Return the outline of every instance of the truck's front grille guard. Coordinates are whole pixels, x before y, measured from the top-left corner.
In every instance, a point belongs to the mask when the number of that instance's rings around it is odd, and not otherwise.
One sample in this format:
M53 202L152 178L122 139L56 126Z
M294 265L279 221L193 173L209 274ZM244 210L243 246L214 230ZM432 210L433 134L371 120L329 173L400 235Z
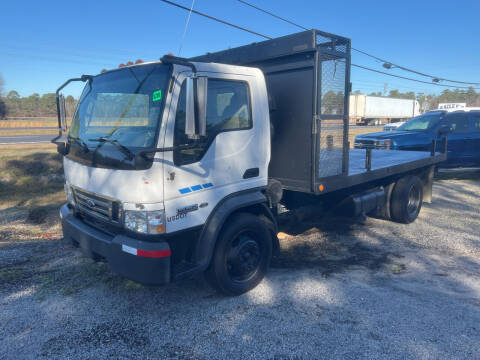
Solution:
M80 213L86 214L102 220L114 223L119 223L121 218L121 209L117 201L115 201L96 194L92 194L74 187L72 187L77 209Z

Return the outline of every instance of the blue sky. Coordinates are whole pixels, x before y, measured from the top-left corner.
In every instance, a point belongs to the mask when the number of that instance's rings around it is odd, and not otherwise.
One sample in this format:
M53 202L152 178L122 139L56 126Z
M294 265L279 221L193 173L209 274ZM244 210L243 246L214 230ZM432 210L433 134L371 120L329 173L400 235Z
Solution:
M112 68L123 62L139 59L154 60L169 52L177 55L188 13L157 0L143 1L102 0L62 1L16 1L1 1L0 44L0 73L5 81L5 91L15 89L23 96L38 93L53 92L66 79L83 74L96 74L103 68ZM303 25L352 38L352 46L407 67L445 78L480 82L480 1L476 0L450 2L445 0L361 1L279 0L273 1L249 0L255 4ZM192 14L181 56L190 56L263 40L258 37ZM195 9L274 37L299 31L295 27L261 13L234 0L195 0ZM443 88L396 79L352 68L353 89L368 92L396 89L407 91L440 92ZM381 69L380 64L363 55L352 53L352 62ZM67 92L78 96L80 87L70 87ZM191 6L191 0L174 0L186 6ZM397 74L409 75L393 69L388 71Z

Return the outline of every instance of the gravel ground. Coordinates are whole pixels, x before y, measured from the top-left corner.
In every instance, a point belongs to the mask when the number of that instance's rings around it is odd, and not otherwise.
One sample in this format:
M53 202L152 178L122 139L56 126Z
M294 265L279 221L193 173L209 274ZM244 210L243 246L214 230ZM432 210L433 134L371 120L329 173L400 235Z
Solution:
M52 225L52 234L44 233L33 239L25 239L16 233L14 220L11 229L0 235L0 359L36 358L64 358L87 359L95 358L238 359L424 359L480 358L480 180L465 180L460 176L448 174L434 185L434 203L425 205L417 221L407 226L372 218L362 221L328 218L282 229L281 251L266 279L253 291L236 298L223 298L208 287L201 277L161 287L143 287L112 274L106 265L84 259L58 236L58 225Z

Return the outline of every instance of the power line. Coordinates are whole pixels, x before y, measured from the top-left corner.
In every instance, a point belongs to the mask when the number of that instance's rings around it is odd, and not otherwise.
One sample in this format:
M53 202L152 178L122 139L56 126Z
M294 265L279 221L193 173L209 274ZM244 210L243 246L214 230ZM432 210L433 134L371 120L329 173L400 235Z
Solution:
M178 56L180 56L186 34L190 20L191 14L194 6L195 0L192 0L192 2L190 10L188 16L186 20L186 24L185 25L183 34L181 40L179 48Z
M430 78L435 82L442 81L450 82L454 83L465 84L480 85L480 83L474 82L468 82L452 80L431 75L424 73L402 66L395 64L392 62L378 57L368 53L362 50L352 47L352 50L356 51L384 63L386 66L393 67L422 76ZM305 27L292 21L285 18L279 16L271 12L261 8L248 2L244 0L237 0L237 1L253 8L264 13L297 27L304 30L310 30Z
M382 62L388 66L396 68L422 76L426 77L431 78L437 81L444 81L454 83L465 84L480 85L480 83L474 82L467 82L454 80L450 80L448 79L435 76L426 74L418 71L401 66L393 63L387 60L385 60L361 50L352 47L352 50L356 51L372 58L381 62Z
M309 30L308 28L304 27L303 26L293 22L293 21L287 19L279 16L271 12L254 5L243 0L236 0L257 10L288 23L304 30Z
M226 21L209 15L192 9L191 12L196 14L210 19L224 24L250 33L264 38L267 39L272 39L272 38L262 34L234 24L230 23ZM190 9L186 7L171 1L167 0L160 0L160 1L185 10L190 11Z
M351 63L351 65L362 69L374 72L383 74L389 76L416 82L437 86L445 87L450 88L463 88L467 89L472 87L449 85L445 84L431 83L426 81L388 73L378 70L364 66ZM272 37L259 33L237 25L228 22L223 20L195 10L191 10L194 13L210 19L224 24L233 27L262 37L266 39L272 39ZM166 3L177 7L190 12L190 9L181 5L168 0L159 0ZM472 88L475 89L480 89L480 88Z
M350 64L355 67L374 72L389 76L407 80L426 84L431 85L445 87L450 87L468 89L472 88L473 89L480 89L480 88L476 88L464 86L449 85L445 84L431 83L430 82L398 75L389 73L374 69L365 66L354 64Z

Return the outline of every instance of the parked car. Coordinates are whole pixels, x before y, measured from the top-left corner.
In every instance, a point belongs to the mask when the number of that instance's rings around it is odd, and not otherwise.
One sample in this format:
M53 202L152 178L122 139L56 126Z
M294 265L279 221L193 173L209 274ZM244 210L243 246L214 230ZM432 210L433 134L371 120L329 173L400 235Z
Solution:
M447 137L448 145L447 160L441 165L445 167L468 166L480 166L480 108L467 108L453 111L443 110L431 111L412 119L401 126L395 131L371 133L355 136L354 148L367 148L420 151L432 151L433 140L437 140L438 146L443 137Z
M407 122L404 121L400 121L402 122L396 122L384 125L383 130L384 131L392 131L396 130L401 126Z

